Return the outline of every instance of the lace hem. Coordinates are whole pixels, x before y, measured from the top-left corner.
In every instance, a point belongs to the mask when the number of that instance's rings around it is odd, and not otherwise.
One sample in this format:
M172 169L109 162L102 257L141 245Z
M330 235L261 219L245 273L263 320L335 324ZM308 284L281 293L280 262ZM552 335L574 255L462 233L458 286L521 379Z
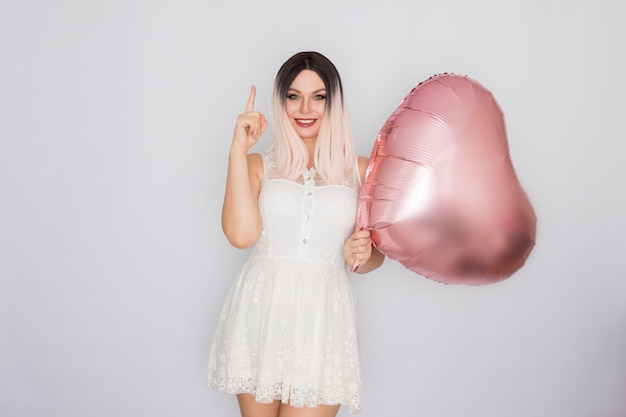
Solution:
M248 393L253 395L256 401L262 403L269 403L275 400L279 400L284 404L299 408L306 407L315 407L318 405L341 405L349 407L350 414L359 413L361 404L360 389L356 385L347 389L343 388L333 388L319 391L302 387L291 386L283 383L267 384L257 385L256 380L248 378L219 378L209 377L207 384L209 387L232 394Z

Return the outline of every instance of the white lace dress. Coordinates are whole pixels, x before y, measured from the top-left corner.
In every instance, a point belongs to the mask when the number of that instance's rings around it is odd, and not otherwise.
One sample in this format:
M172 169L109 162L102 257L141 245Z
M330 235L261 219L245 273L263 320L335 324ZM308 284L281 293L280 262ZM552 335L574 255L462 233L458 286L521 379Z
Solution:
M354 304L346 265L342 255L343 244L354 228L359 176L355 165L355 175L343 185L322 185L314 169L303 172L301 183L275 177L270 157L264 156L265 170L259 198L263 226L260 238L251 250L249 258L234 281L221 312L209 359L208 386L232 393L252 393L258 402L270 402L277 399L296 407L313 407L320 404L341 404L349 407L351 412L359 412L361 399L361 384Z

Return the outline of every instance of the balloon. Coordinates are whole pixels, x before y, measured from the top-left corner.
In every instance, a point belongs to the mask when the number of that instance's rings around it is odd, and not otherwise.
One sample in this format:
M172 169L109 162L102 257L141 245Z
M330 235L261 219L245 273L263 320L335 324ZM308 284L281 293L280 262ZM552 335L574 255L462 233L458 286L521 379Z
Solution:
M358 202L357 228L370 230L372 241L379 251L417 273L442 283L477 285L493 283L507 278L523 265L535 244L536 218L534 211L516 176L509 153L503 113L491 92L470 77L445 73L434 76L419 84L406 96L381 129L373 148Z

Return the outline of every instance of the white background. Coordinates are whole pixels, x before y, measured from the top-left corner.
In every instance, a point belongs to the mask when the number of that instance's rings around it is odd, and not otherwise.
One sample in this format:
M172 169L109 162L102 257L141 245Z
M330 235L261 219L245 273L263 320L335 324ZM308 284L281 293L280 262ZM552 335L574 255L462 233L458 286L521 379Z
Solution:
M0 415L9 417L238 416L235 397L204 387L210 342L225 293L246 254L229 246L220 229L220 214L229 145L236 115L243 110L251 83L258 86L257 108L267 113L273 77L283 61L300 50L319 50L334 62L342 74L359 153L368 156L380 126L415 84L439 72L465 73L491 89L505 112L512 157L519 177L535 207L538 219L537 245L526 265L506 282L484 287L446 286L428 280L389 260L376 272L353 279L359 319L364 391L362 416L489 417L626 417L626 230L624 120L626 85L624 6L616 0L444 1L317 1L277 0L237 2L189 1L1 1L0 12ZM267 133L255 150L262 151L270 141Z

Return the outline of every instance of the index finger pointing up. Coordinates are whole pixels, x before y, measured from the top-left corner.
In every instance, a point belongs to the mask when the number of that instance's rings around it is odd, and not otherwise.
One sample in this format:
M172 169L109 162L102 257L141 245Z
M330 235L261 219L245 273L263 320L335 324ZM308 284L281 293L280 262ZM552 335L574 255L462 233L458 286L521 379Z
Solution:
M256 86L252 85L249 98L248 99L245 110L246 112L250 112L254 110L254 105L256 93Z

